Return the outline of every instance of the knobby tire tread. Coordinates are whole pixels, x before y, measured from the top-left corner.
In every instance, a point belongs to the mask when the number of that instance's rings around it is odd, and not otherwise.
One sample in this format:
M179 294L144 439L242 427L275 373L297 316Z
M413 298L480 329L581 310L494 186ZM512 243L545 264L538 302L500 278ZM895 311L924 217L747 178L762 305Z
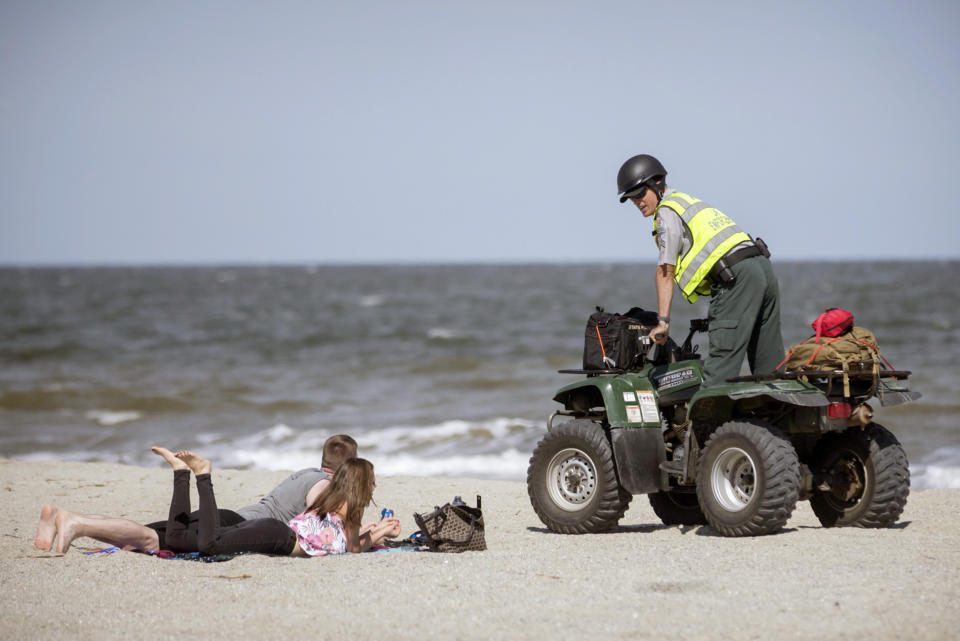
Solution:
M553 531L564 534L582 534L608 531L619 523L629 506L632 495L621 488L613 459L612 449L603 428L591 421L576 419L556 426L538 443L530 459L527 477L528 494L535 512L544 524ZM587 445L596 468L598 483L603 489L597 500L597 507L578 523L563 523L552 517L540 504L539 493L544 493L542 500L549 501L549 495L544 488L536 486L543 483L544 471L541 466L546 464L558 450L565 446L564 441L579 441Z
M781 431L760 421L738 420L726 423L711 434L703 451L705 456L710 450L711 443L716 443L726 434L737 434L753 444L758 451L759 459L756 464L765 469L765 490L756 509L747 508L754 512L745 522L737 525L730 525L711 518L708 509L704 511L711 526L726 536L753 536L769 534L781 529L790 518L798 501L801 475L798 457L794 447ZM712 493L709 477L709 470L702 476L698 473L697 489L701 507L712 498L703 495Z
M849 511L853 514L839 514L835 508L814 496L811 500L811 506L815 514L825 527L887 528L896 523L904 510L909 495L910 483L909 465L905 452L898 440L891 432L879 424L872 423L861 432L849 431L835 436L832 440L841 442L846 439L855 439L866 451L867 460L863 464L868 465L872 462L874 487L867 506L859 516L855 507ZM870 488L866 488L863 494L870 495Z

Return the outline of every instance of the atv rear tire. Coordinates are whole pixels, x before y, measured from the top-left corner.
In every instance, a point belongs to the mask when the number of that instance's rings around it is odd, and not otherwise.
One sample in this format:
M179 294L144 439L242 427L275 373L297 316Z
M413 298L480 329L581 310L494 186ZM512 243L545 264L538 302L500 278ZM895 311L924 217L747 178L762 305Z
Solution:
M576 419L556 426L538 443L530 460L527 477L528 493L534 510L545 525L552 531L565 534L576 534L607 531L618 524L633 497L619 486L610 443L603 428L595 422L583 419Z
M798 498L801 477L797 453L789 441L778 429L758 421L744 420L724 423L708 438L698 465L697 480L697 492L700 506L709 524L724 536L752 536L772 533L782 528L792 514Z
M648 494L649 502L655 513L665 525L682 525L687 526L707 524L707 520L700 507L697 496L694 492L682 492L675 490L663 491Z
M896 437L882 426L872 423L864 429L850 428L844 432L827 434L820 441L814 451L814 468L825 477L832 489L816 492L810 499L811 507L823 526L877 528L889 527L898 520L906 504L910 486L909 470L906 454Z

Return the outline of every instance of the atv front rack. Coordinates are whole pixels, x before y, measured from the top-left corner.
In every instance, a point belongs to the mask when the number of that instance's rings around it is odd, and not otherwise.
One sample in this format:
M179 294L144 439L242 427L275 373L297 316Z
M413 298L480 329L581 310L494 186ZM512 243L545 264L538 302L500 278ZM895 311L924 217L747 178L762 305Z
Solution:
M622 374L627 372L628 370L616 368L611 369L563 369L557 370L558 373L563 374L572 374L592 376L608 374Z

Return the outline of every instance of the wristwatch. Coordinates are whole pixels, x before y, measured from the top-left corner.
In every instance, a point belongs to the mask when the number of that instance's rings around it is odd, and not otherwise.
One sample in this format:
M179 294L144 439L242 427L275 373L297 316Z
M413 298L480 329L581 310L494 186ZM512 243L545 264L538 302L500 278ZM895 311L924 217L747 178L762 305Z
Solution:
M658 321L670 324L670 317L668 316L660 316L658 313L657 317Z

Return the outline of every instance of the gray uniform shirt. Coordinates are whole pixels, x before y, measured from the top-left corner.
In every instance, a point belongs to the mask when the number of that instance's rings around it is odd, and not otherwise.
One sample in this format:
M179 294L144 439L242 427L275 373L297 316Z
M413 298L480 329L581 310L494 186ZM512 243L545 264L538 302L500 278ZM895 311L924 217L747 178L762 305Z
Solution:
M693 238L689 229L678 214L669 207L663 206L656 209L655 220L657 235L657 243L659 250L658 265L675 265L679 262L679 258L687 253L693 245ZM731 252L754 244L751 242L743 242L732 248ZM667 198L676 190L666 189L663 198Z
M255 504L235 511L247 520L262 518L272 518L280 520L286 523L306 509L305 503L307 495L312 487L321 480L330 480L330 475L318 468L308 468L293 473Z
M664 206L657 209L655 215L655 226L657 233L657 243L659 250L658 265L676 265L679 257L685 254L692 247L693 240L688 228L677 213L669 207ZM666 189L663 198L667 198L676 190Z

